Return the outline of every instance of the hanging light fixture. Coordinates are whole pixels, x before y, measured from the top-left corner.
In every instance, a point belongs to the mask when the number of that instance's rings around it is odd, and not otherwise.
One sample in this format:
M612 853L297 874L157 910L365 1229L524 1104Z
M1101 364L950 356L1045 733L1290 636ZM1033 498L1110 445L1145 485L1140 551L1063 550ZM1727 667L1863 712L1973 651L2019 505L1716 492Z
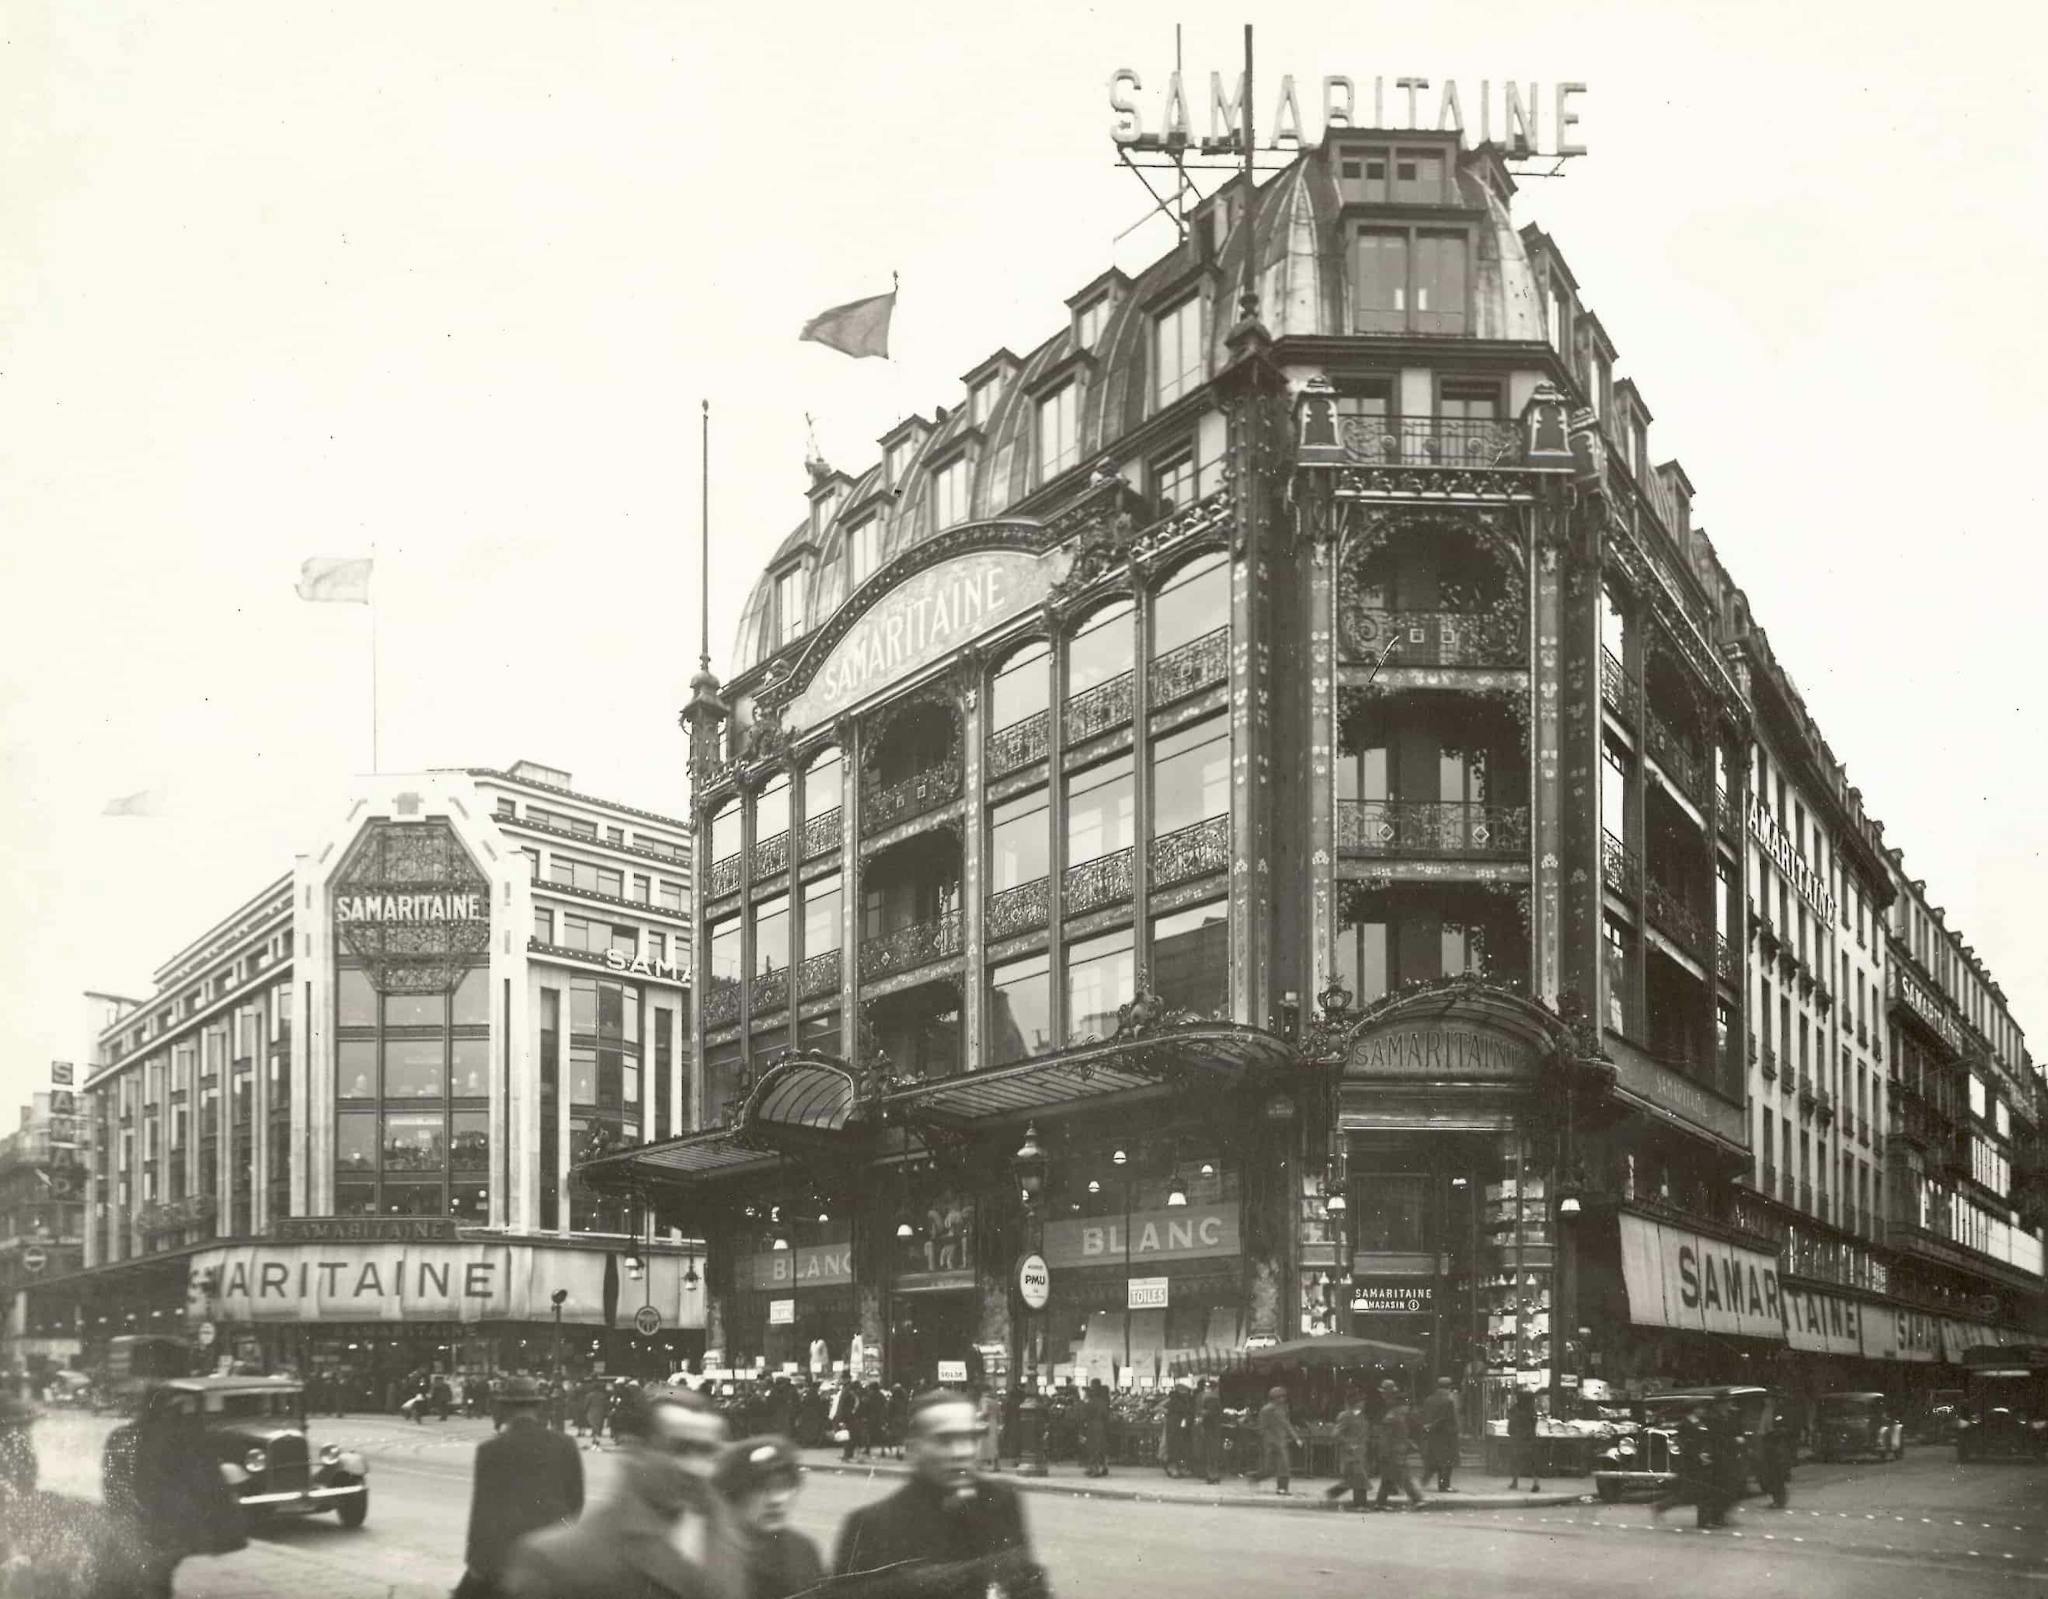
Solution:
M1123 1147L1119 1146L1113 1152L1111 1158L1114 1165L1121 1167L1127 1163L1127 1154Z
M1206 1160L1200 1164L1199 1174L1204 1177L1215 1176L1216 1169L1213 1162Z
M786 1251L791 1247L787 1237L779 1233L773 1238L771 1249L778 1251Z
M1087 1184L1089 1194L1099 1194L1101 1191L1101 1185L1099 1180L1091 1178Z
M895 1236L899 1239L908 1239L914 1236L914 1229L908 1218L899 1220L895 1230Z
M1176 1171L1169 1179L1166 1202L1168 1207L1185 1207L1188 1202L1187 1185Z
M817 1217L818 1223L827 1223L830 1219L829 1214L826 1206L821 1203Z

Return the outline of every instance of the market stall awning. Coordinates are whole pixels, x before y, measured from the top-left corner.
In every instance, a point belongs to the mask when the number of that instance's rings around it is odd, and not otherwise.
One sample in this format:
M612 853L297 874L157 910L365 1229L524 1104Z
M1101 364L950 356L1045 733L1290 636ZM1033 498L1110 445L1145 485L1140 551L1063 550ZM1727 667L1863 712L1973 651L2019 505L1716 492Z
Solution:
M1411 1364L1425 1359L1422 1349L1382 1341L1339 1334L1324 1334L1301 1337L1246 1353L1244 1364L1253 1369L1294 1365L1309 1367L1338 1367Z

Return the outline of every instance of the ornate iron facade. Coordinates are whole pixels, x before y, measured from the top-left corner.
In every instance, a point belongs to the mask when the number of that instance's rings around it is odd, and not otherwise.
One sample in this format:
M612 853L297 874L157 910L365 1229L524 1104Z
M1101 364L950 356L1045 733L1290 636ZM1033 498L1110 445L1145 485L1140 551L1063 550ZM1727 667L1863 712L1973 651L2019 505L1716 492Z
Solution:
M960 797L962 773L957 759L918 772L890 784L873 783L865 777L861 801L861 832L865 839L898 824L930 812Z
M984 920L984 940L991 943L1045 927L1049 918L1049 878L1042 877L990 895L986 905Z
M1135 698L1135 673L1127 672L1069 698L1065 705L1063 729L1067 745L1071 747L1110 730L1130 723L1133 717Z
M1529 815L1527 807L1507 807L1464 802L1432 802L1341 800L1336 808L1336 841L1338 849L1366 855L1413 856L1436 858L1525 858L1529 844Z
M1133 851L1127 848L1067 868L1063 884L1064 912L1074 915L1130 900L1133 892Z
M859 949L859 973L863 983L918 968L959 955L963 947L964 919L959 911L952 911L927 921L912 924L876 938L864 940Z
M1229 629L1226 625L1153 659L1149 665L1148 688L1151 707L1155 709L1226 680L1228 672Z
M1155 887L1162 888L1204 875L1226 871L1229 867L1230 817L1225 815L1208 818L1152 840L1150 855L1152 880Z
M992 779L1023 768L1045 758L1048 749L1049 713L1040 711L1006 727L992 731L986 739L987 776Z

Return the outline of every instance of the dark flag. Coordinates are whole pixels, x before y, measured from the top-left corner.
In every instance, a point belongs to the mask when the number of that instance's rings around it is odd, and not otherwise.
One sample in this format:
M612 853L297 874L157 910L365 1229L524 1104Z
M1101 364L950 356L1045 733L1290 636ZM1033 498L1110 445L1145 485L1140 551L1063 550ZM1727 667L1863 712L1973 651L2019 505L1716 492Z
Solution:
M887 293L834 307L808 320L800 334L800 340L819 342L856 358L872 356L887 358L889 329L897 292L893 289Z

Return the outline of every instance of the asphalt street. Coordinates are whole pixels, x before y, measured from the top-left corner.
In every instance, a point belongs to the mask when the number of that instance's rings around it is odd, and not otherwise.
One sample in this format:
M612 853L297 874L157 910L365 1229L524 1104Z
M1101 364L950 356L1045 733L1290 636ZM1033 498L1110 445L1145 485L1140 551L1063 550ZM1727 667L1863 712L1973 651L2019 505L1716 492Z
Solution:
M1925 1446L1895 1464L1800 1465L1790 1509L1750 1500L1729 1529L1700 1533L1686 1511L1659 1518L1642 1503L1362 1516L1271 1506L1231 1508L1105 1500L1074 1493L1032 1493L1027 1520L1062 1599L1167 1599L1252 1592L1354 1599L1363 1582L1398 1593L1434 1596L1740 1594L1742 1599L2048 1593L2048 1467L1990 1464L1957 1468L1949 1451ZM187 1562L177 1592L214 1599L371 1599L446 1595L459 1575L473 1448L488 1427L461 1421L420 1427L376 1416L318 1423L313 1440L362 1447L371 1457L372 1506L366 1528L350 1533L326 1517L266 1527L249 1550L221 1560ZM98 1441L110 1423L63 1415L37 1428L47 1487L93 1494ZM796 1524L827 1547L846 1512L895 1488L893 1477L812 1472L799 1505ZM584 1455L592 1495L604 1493L613 1464L608 1452Z

